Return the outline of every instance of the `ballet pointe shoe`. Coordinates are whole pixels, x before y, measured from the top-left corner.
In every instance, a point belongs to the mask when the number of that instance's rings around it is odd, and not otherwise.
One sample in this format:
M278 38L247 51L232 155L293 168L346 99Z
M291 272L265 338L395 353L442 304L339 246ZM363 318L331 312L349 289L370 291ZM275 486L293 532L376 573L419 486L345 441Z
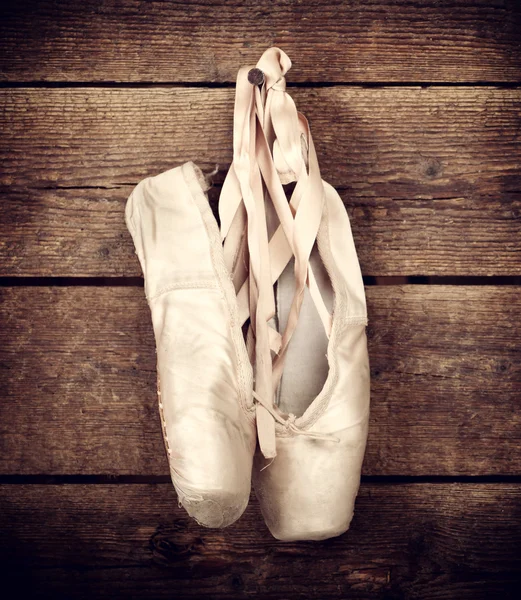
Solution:
M285 75L292 65L288 56L279 48L268 48L256 65L241 67L237 76L234 121L234 157L219 200L220 225L227 268L233 272L240 324L247 328L246 342L254 373L254 396L258 443L253 466L253 483L263 517L271 533L279 540L320 540L343 534L351 524L368 434L370 383L366 329L367 311L363 281L346 209L335 189L322 178L309 124L286 90ZM288 203L283 185L296 182Z
M180 504L201 525L214 528L227 527L241 516L249 501L252 463L256 440L254 403L252 397L252 371L238 319L235 293L230 276L224 264L222 243L217 223L212 213L206 192L210 187L199 167L191 160L140 182L127 200L125 218L143 271L146 297L150 310L156 344L159 410L172 481Z
M259 449L254 457L253 484L266 524L275 538L285 541L306 540L321 540L340 535L347 531L354 513L355 500L359 489L361 472L368 432L370 393L370 375L366 333L367 317L363 283L353 243L347 214L340 198L334 189L325 182L326 205L310 263L327 306L332 309L332 327L328 340L309 294L305 295L296 329L286 359L275 411L276 457L266 459ZM279 322L284 326L294 286L292 269L290 264L278 280L277 301Z

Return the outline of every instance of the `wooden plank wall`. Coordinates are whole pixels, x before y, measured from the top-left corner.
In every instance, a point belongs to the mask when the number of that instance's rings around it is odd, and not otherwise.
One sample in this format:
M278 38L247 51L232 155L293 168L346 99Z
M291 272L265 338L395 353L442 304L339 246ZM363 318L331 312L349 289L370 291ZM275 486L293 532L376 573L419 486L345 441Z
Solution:
M521 588L521 5L515 0L228 1L172 2L125 0L25 0L3 3L0 12L0 258L0 560L4 586L36 598L209 598L518 599ZM139 266L122 216L128 193L140 179L192 159L207 172L219 166L210 195L214 208L232 156L233 88L238 67L254 63L269 46L280 46L294 62L286 78L293 98L310 122L324 178L337 187L349 214L365 280L369 314L372 411L363 480L351 530L339 538L317 543L279 543L266 530L253 495L245 515L222 532L199 528L177 505L164 453L155 396L155 347Z

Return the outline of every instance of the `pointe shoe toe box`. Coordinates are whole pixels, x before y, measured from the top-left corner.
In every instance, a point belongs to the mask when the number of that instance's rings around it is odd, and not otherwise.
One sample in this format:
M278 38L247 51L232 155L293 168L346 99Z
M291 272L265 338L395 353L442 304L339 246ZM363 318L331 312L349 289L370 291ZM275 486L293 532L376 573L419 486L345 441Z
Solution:
M341 535L348 530L354 513L355 500L359 489L362 464L366 445L368 417L360 423L340 433L340 443L311 439L301 436L279 437L277 441L277 455L271 464L258 452L255 457L254 486L266 524L274 537L282 541L321 540Z
M206 408L191 407L187 410L169 418L165 436L169 446L169 461L172 480L178 495L179 503L201 525L213 528L225 527L236 521L243 513L248 503L251 490L251 471L253 450L255 445L254 425L239 410L232 416L228 413Z

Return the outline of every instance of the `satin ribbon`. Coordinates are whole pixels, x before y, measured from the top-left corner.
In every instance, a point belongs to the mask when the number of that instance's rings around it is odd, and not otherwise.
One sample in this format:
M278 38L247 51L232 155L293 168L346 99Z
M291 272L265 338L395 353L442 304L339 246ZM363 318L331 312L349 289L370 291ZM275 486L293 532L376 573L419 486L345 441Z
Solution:
M280 48L269 48L255 66L264 73L264 83L260 87L249 82L248 73L253 66L241 67L237 75L233 134L233 160L224 182L219 200L219 212L225 261L236 290L241 326L250 318L246 339L250 358L254 367L254 389L259 445L265 458L274 458L276 454L275 421L296 433L330 439L329 435L317 434L299 429L294 423L294 415L284 416L275 404L274 399L282 376L287 349L297 324L306 285L315 304L328 337L331 331L331 316L322 298L309 261L320 223L325 199L325 192L308 121L297 109L293 100L286 90L285 75L292 65L289 58ZM276 314L274 285L293 256L294 260L295 290L285 330L281 335L270 323ZM283 185L294 181L296 185L288 203ZM270 238L268 231L268 217L277 220L278 224Z

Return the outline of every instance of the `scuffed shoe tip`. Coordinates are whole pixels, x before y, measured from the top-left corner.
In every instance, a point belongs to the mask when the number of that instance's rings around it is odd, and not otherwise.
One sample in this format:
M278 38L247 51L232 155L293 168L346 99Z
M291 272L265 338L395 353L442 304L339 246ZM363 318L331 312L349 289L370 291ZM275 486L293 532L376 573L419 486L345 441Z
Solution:
M198 524L210 528L223 528L224 518L223 510L220 504L210 499L198 500L185 499L180 503L192 518L196 520Z
M233 496L220 494L219 501L213 498L202 495L194 498L186 497L178 502L199 525L209 528L225 528L232 524L240 518L245 510L249 499L249 495L242 501Z

